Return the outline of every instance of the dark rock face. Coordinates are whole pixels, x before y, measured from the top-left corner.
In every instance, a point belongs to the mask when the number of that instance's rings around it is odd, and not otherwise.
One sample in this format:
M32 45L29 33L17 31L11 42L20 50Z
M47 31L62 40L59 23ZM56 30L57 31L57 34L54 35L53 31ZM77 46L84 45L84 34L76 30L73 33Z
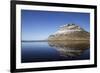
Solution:
M61 26L57 32L49 36L48 39L50 41L55 40L53 41L58 40L89 40L90 38L90 33L86 31L82 28L81 27L74 24L70 24L62 26Z

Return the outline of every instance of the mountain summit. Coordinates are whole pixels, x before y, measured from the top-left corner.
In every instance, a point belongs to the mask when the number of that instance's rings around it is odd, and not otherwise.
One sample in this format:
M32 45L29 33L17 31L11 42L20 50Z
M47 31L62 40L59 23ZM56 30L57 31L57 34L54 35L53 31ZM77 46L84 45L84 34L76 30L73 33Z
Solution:
M86 31L82 28L79 26L75 24L65 24L67 25L60 26L60 27L57 32L56 32L48 37L48 40L89 40L90 38L90 33Z

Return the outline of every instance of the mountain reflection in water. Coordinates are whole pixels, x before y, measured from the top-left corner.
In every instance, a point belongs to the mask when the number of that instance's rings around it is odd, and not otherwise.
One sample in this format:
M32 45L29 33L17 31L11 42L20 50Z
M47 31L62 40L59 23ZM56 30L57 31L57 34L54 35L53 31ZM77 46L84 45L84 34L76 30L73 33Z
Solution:
M89 48L90 48L90 44L89 41L50 41L48 42L49 46L50 46L54 48L59 52L61 56L68 57L75 57L80 56L83 52Z
M22 47L21 50L21 61L22 63L33 62L43 62L47 61L45 62L50 61L63 61L67 60L65 61L72 60L86 60L90 59L90 54L89 41L47 41L49 42L45 41L40 41L42 42L37 41L31 42L33 41L30 41L26 42L22 42L21 47Z

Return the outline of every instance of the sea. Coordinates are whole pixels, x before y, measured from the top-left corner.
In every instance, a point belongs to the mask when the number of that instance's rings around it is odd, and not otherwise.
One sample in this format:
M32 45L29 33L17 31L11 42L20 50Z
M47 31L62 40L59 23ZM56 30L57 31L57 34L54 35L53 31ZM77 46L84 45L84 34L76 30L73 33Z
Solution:
M90 58L90 45L88 41L25 41L23 42L22 40L21 45L21 62L23 63L38 62L43 62L58 61L64 61L79 60L89 60Z

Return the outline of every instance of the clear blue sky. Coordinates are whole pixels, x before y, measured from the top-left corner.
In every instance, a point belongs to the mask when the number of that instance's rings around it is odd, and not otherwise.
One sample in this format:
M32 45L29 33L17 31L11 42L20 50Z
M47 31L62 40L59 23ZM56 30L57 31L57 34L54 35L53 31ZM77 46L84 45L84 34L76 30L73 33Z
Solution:
M43 11L27 10L21 10L21 26L22 30L21 32L22 36L22 40L43 40L48 38L48 36L55 32L59 29L59 26L70 23L74 23L85 29L86 31L90 32L90 14L88 13L81 13L77 12L79 13L73 12L59 12L47 11Z

